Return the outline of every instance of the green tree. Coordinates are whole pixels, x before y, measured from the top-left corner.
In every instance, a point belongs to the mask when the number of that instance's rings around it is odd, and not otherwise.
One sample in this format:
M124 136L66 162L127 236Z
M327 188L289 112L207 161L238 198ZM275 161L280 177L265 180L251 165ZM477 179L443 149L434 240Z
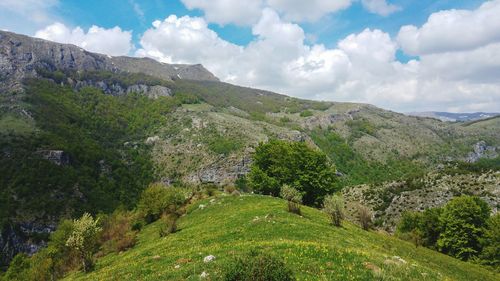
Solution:
M162 214L175 212L179 208L184 204L186 199L184 193L180 189L171 187L167 187L162 184L152 184L146 189L142 193L137 207L140 214L145 219L148 224L159 219Z
M448 202L440 216L440 222L442 226L442 231L437 242L438 249L443 252L463 260L467 260L477 255L481 250L480 239L484 232L483 228L489 216L490 209L485 202L476 197L466 196L461 196L455 198Z
M488 219L484 233L484 238L482 241L483 248L480 256L482 263L493 266L499 268L500 266L500 214L498 213Z
M408 238L415 241L417 243L430 248L435 248L436 244L441 232L440 216L442 212L442 208L431 208L426 210L423 212L407 212L403 213L402 217L397 226L397 235L401 238L405 239L405 237L409 236Z
M79 219L73 221L73 230L66 242L66 246L67 246L75 250L79 255L82 266L83 271L87 272L92 269L93 265L93 255L97 249L97 243L99 234L102 229L98 225L99 221L94 219L90 214L86 213Z
M344 218L344 207L344 201L342 197L337 195L329 195L324 198L323 207L323 211L329 216L331 221L333 225L337 226L341 226L341 223Z
M264 194L278 196L280 192L280 187L286 184L294 187L303 194L303 203L307 205L319 206L322 202L324 196L334 191L335 177L335 170L326 155L322 152L312 148L303 142L290 142L278 140L273 140L269 142L260 144L257 148L255 152L251 170L249 174L249 186L255 191Z

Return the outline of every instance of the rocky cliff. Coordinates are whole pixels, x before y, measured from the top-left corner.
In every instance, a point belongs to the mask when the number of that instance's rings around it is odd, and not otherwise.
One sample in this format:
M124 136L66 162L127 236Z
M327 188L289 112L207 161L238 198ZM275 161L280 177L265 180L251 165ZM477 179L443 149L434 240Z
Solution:
M37 77L40 69L47 71L75 71L79 72L90 71L104 71L134 73L143 73L166 81L178 79L213 81L219 80L201 65L174 65L162 63L147 58L113 57L89 52L73 45L57 43L8 32L0 31L0 91L21 89L21 82L23 78L32 77Z

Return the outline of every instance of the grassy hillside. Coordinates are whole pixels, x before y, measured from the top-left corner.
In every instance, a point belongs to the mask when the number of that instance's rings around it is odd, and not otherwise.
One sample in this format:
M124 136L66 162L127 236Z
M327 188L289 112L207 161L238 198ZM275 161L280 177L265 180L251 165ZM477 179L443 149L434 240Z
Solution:
M89 274L75 273L68 276L66 280L199 280L199 275L203 272L209 273L209 280L216 280L220 273L220 267L233 259L235 255L253 249L269 251L282 258L288 267L292 268L298 280L498 280L499 276L479 266L463 262L424 248L417 248L413 245L379 233L364 231L348 222L341 228L335 228L329 224L326 215L315 209L303 207L303 217L286 212L285 201L271 197L250 195L238 197L228 196L219 196L199 202L190 206L186 215L179 220L179 231L164 238L159 238L159 222L149 225L141 231L137 245L126 252L106 256L98 260L95 271ZM214 254L215 262L203 263L203 257Z
M220 186L231 185L248 172L254 149L259 143L274 139L304 141L326 153L342 175L338 182L339 188L362 184L378 184L422 175L447 159L464 159L478 141L485 141L488 146L500 147L500 118L462 124L451 124L428 118L411 117L363 104L307 101L269 92L217 82L204 82L184 80L166 81L143 74L100 72L55 72L42 73L46 79L25 80L25 92L1 93L0 101L0 175L0 197L0 233L10 224L37 224L42 229L46 223L53 229L60 218L76 216L84 212L109 212L121 205L133 207L140 192L151 182L160 181L178 185L215 183ZM97 88L73 88L75 80L125 87L135 85L162 86L170 88L173 96L152 99L137 93L112 96ZM64 151L71 161L63 165L46 160L46 151ZM27 240L39 235L23 234Z

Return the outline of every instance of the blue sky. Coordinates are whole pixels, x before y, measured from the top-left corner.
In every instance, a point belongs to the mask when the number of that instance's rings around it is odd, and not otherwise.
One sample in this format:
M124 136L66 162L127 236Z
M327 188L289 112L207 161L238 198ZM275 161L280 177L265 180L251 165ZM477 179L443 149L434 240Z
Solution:
M500 111L500 0L281 0L88 0L84 1L70 0L0 0L0 28L63 43L75 44L91 51L113 55L145 56L167 63L201 63L225 82L261 88L307 99L360 102L369 103L397 111L422 111L431 110L465 112L476 111Z
M485 1L479 0L399 0L390 2L403 9L388 16L382 16L368 12L359 2L355 2L348 8L339 12L326 15L316 22L309 22L299 23L305 32L316 39L310 43L322 43L329 47L335 46L339 40L350 34L360 32L366 28L375 28L383 30L394 36L401 26L410 24L415 25L422 25L432 13L442 10L455 9L474 9ZM203 17L203 12L198 9L188 10L180 0L148 0L144 1L110 0L105 1L99 0L65 0L54 7L54 12L66 23L72 26L80 26L85 29L93 25L109 28L119 25L122 29L135 31L133 39L137 43L141 35L151 24L155 20L161 20L170 15ZM250 27L240 26L232 24L221 25L217 24L210 24L209 27L218 33L221 38L239 45L246 45L254 38ZM143 16L137 14L134 7L138 7L142 11ZM406 59L405 54L401 53L401 58Z

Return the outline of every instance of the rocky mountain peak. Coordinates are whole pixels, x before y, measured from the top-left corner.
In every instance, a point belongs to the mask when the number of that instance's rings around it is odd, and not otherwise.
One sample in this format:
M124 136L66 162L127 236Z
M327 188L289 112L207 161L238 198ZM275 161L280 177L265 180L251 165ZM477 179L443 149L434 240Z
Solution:
M37 70L42 69L49 71L59 70L64 71L103 71L137 73L143 73L166 81L180 79L207 81L220 81L200 64L192 65L161 63L149 58L115 57L89 52L77 46L68 44L62 44L4 31L0 31L0 81L3 89L21 89L20 83L23 78L30 77L38 77Z

